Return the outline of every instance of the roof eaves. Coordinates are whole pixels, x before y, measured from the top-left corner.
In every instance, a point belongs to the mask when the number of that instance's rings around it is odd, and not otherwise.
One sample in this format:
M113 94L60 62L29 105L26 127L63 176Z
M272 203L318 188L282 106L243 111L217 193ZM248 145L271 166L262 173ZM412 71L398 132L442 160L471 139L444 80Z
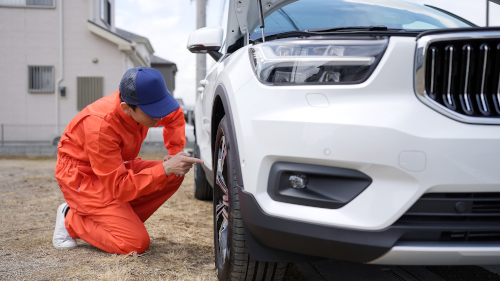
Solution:
M138 43L143 43L147 46L146 47L150 53L154 53L154 50L148 38L134 33L128 31L123 29L117 28L118 34L119 34L123 37L127 38Z
M132 41L114 32L112 32L112 31L105 28L90 20L88 20L88 22L97 27L107 32L111 33L111 34L120 38L130 43L132 43Z

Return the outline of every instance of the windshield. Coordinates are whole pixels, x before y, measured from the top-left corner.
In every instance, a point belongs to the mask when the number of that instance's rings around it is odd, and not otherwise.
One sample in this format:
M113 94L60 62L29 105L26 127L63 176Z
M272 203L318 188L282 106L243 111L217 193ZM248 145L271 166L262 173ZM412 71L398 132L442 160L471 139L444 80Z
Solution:
M299 0L283 7L274 12L265 19L265 36L289 31L304 30L316 28L328 28L358 26L370 26L383 25L389 28L412 30L420 30L448 28L470 27L470 25L456 18L432 8L408 2L395 0ZM249 38L253 40L261 37L261 31L258 26Z

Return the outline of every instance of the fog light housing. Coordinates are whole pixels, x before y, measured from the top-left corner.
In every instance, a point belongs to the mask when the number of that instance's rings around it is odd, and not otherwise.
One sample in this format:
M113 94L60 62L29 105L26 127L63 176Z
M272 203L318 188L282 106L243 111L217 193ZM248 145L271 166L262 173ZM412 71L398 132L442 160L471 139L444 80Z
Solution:
M300 174L294 174L289 177L289 186L295 189L302 189L306 188L308 183L308 179L306 175Z

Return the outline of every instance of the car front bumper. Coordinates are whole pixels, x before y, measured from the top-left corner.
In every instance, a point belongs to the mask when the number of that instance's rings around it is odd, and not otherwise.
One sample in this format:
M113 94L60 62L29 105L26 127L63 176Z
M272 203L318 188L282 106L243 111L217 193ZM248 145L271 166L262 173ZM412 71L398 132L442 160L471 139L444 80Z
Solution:
M293 255L285 254L287 252L296 253L311 257L330 258L363 263L394 265L465 265L496 264L500 263L500 242L471 242L467 243L445 242L397 242L401 237L407 233L435 231L456 231L467 227L459 224L451 225L435 225L423 227L409 226L391 226L385 229L376 231L356 230L317 224L276 217L265 213L258 204L253 195L239 188L239 197L240 207L246 230L246 240L258 240L259 247L252 247L252 243L247 243L250 254L253 258L274 261L272 257L266 256L268 249L263 253L262 248L278 249L286 252L278 261L295 261ZM500 231L500 224L490 230ZM286 260L288 256L291 260Z
M416 98L413 87L413 60L415 44L414 39L393 37L384 57L371 77L361 85L325 86L265 86L254 77L231 96L244 193L251 195L261 213L273 219L303 224L305 229L315 229L312 234L294 232L302 228L276 222L262 226L258 220L250 220L257 215L250 211L244 218L250 232L266 246L325 257L338 257L338 252L347 252L343 259L367 262L390 262L392 248L410 255L408 248L394 248L405 231L392 225L426 193L500 192L500 126L474 125L461 123L444 116L423 104ZM268 191L268 184L272 167L277 162L297 163L357 170L372 179L372 183L357 196L341 208L325 208L273 200ZM480 257L493 257L489 248L499 246L490 241L479 250L475 245L474 255L459 254L469 252L446 246L449 254L463 256L461 260L451 259L447 264L481 263ZM431 253L421 244L414 247L415 253ZM372 253L359 258L356 252ZM294 234L296 238L279 239ZM387 253L390 257L376 261ZM317 250L306 250L314 247L308 245L317 245Z

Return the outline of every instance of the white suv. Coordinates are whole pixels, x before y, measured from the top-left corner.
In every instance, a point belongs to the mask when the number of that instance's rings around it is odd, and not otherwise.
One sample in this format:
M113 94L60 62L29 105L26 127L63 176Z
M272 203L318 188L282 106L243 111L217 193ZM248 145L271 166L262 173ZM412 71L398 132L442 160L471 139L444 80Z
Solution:
M215 256L219 280L282 280L287 263L320 258L330 258L374 264L413 265L499 264L500 257L500 28L480 28L457 16L434 7L393 0L333 0L263 1L259 12L259 0L228 0L224 7L222 27L209 27L197 30L190 37L187 48L194 53L208 53L217 61L201 84L195 110L196 155L206 163L195 167L195 194L198 199L213 199Z

